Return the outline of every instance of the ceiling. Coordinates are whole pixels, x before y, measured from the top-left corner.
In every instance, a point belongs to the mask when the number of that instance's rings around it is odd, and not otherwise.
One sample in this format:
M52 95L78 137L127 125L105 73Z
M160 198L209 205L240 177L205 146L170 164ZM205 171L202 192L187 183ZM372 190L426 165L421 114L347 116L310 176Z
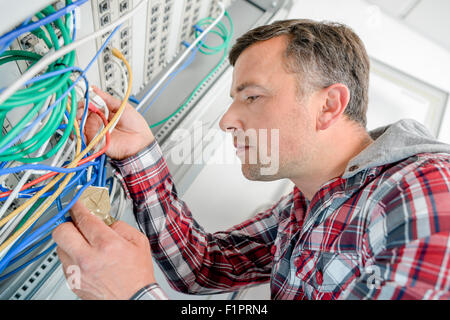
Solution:
M445 0L366 0L370 3L378 6L381 10L405 23L406 25L415 30L436 43L448 51L450 51L450 21L449 17L450 9L450 0Z

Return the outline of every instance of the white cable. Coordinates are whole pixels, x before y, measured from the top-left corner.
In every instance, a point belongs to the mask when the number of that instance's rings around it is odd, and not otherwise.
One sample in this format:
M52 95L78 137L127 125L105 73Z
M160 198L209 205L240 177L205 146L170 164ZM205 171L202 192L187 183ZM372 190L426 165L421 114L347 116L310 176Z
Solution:
M116 59L112 59L113 63L116 65L119 70L121 74L122 80L123 81L126 83L128 80L125 70L125 69L121 62L120 62ZM119 97L119 98L123 99L123 94L120 94L112 88Z
M137 105L136 110L139 111L146 103L149 99L170 75L187 56L191 51L209 32L213 28L214 28L223 17L225 13L225 7L222 2L217 3L221 9L221 12L217 19L196 38L195 40L184 52L164 75L150 91L142 98L140 103ZM0 99L0 103L2 102Z
M64 156L63 156L60 154L59 153L60 150L64 150L66 149L62 148L58 151L58 153L53 160L51 164L51 166L61 167L66 160L73 160L74 158L75 157L70 155L73 154L74 154L77 141L75 140L74 139L65 152Z
M70 44L63 46L58 50L50 53L41 58L40 60L27 70L24 74L5 90L0 95L0 104L4 103L12 95L36 75L46 67L58 59L72 51L76 48L83 44L112 30L119 25L130 18L137 13L142 5L148 2L148 0L141 0L137 6L117 20L111 24L93 33Z
M7 222L0 231L0 243L3 243L13 230L27 213L31 208L33 204L30 204L26 209L21 212L15 217ZM10 206L12 202L17 196L24 184L28 181L29 177L33 174L35 170L27 170L22 177L0 210L0 217L2 217L6 211ZM47 147L50 142L50 138L37 150L36 154L39 158L45 151ZM29 136L30 137L33 135L37 129L32 129ZM45 125L46 121L44 120L41 124ZM36 128L40 128L37 125ZM46 119L51 116L49 115Z
M125 193L122 186L121 187L120 182L118 186L119 190L119 196L118 194L119 202L118 209L116 214L115 219L120 220L122 217L125 210L126 200ZM118 178L114 177L114 181L115 180Z
M116 219L119 220L121 219L125 210L126 199L125 198L125 194L122 187L120 186L119 204L119 208L116 217Z
M18 194L23 186L27 181L30 175L34 173L35 170L27 170L23 177L19 181L17 185L7 199L0 209L0 218L2 218L5 213L15 199ZM50 115L43 121L39 123L41 124L32 128L27 136L25 140L32 138L39 128L45 125L46 121ZM42 155L50 139L38 150L38 156ZM52 96L49 96L45 104L47 107L51 100ZM43 112L47 108L42 108L37 116ZM3 228L1 231L5 230Z
M92 178L92 166L89 166L87 172L87 180L91 180Z
M111 190L111 198L115 197L114 196L116 191L117 183L116 179L113 175ZM110 202L114 202L112 198L112 201Z

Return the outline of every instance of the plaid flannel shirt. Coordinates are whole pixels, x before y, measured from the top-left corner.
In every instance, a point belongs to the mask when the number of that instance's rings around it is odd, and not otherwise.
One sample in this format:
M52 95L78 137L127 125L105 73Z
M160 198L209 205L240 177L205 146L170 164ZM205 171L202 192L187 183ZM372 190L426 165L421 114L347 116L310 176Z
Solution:
M153 254L172 287L181 292L192 294L206 294L230 292L249 286L270 281L271 299L450 299L450 155L442 153L422 153L391 164L366 169L348 178L336 178L322 186L311 201L307 200L296 187L269 209L228 230L211 234L198 225L186 204L179 197L158 143L154 142L147 149L128 159L114 162L119 177L126 186L127 194L134 200L134 211L139 227L148 236Z

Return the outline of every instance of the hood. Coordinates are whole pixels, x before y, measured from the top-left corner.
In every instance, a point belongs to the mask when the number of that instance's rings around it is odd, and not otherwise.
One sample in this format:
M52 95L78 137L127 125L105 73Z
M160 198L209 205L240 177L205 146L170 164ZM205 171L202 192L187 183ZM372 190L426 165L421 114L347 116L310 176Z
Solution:
M450 145L437 141L425 126L414 120L406 119L387 126L381 127L369 132L374 142L355 157L350 160L344 173L343 178L349 178L359 172L369 168L388 164L400 161L421 153L446 153L450 154Z

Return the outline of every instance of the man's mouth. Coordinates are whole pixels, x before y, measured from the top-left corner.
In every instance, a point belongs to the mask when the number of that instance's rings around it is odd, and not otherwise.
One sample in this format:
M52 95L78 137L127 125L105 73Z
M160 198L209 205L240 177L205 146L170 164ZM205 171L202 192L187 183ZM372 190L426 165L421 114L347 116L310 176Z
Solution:
M248 146L243 145L241 146L235 145L236 151L236 155L241 155L246 153L244 152L246 152L251 148Z

